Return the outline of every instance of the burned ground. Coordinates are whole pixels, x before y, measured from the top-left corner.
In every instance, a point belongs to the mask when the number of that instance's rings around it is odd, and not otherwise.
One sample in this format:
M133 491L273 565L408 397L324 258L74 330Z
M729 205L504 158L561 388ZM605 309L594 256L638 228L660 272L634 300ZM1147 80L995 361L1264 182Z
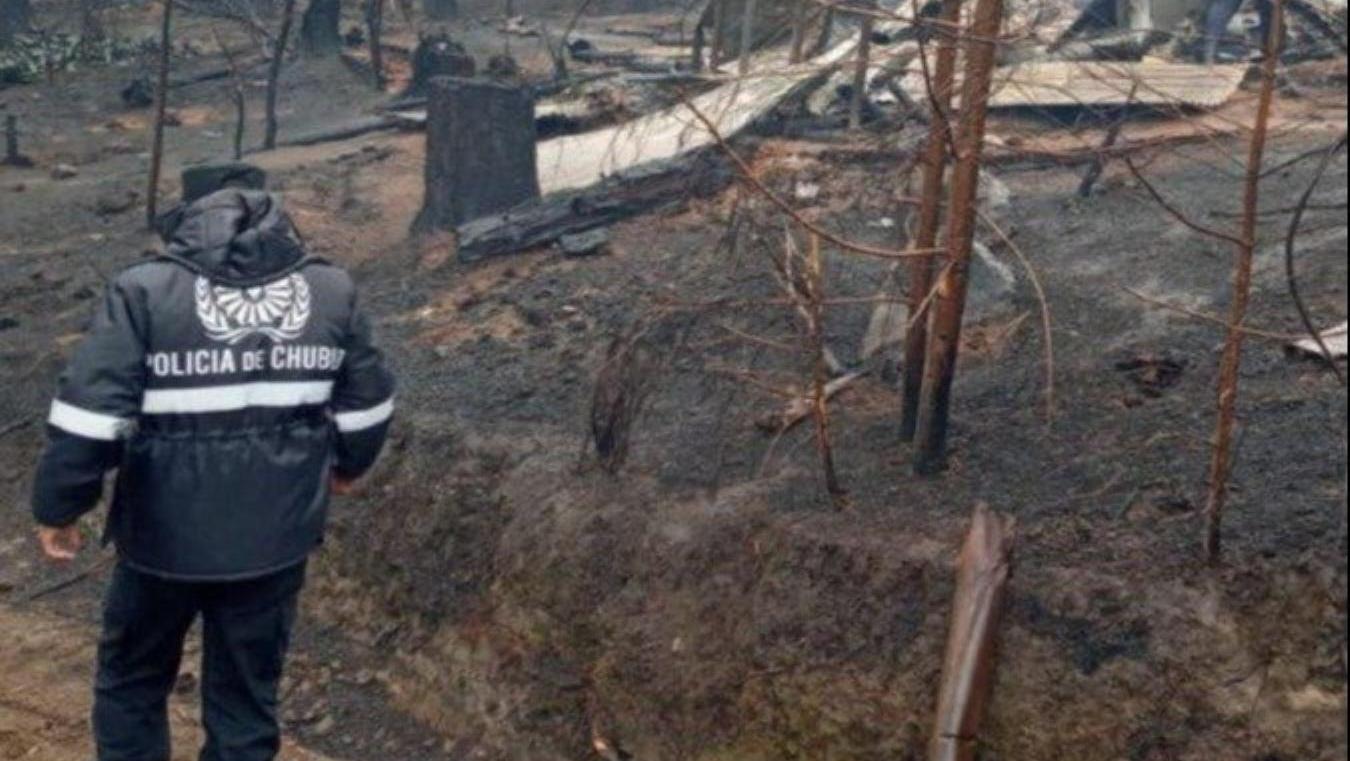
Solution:
M306 744L354 761L450 758L567 761L594 757L597 738L643 761L851 761L922 758L937 687L952 587L951 561L973 504L983 501L1018 518L1016 569L982 758L1009 761L1331 760L1346 757L1344 391L1320 364L1286 355L1280 342L1253 338L1242 369L1242 430L1223 568L1204 567L1199 542L1220 328L1139 300L1125 286L1201 313L1221 314L1228 300L1229 250L1186 231L1114 164L1094 197L1076 201L1077 168L996 168L1012 199L999 215L1044 282L1053 316L1056 388L1054 423L1044 421L1044 362L1037 301L1007 246L990 245L1020 276L1013 294L983 304L961 360L951 469L935 480L916 480L896 435L898 403L886 361L859 356L872 305L832 309L827 338L842 360L870 371L835 403L836 452L851 508L838 513L824 493L809 430L766 436L755 423L783 404L720 370L745 367L802 379L800 359L729 339L723 323L787 341L793 317L771 307L713 311L688 305L775 295L764 252L782 244L782 223L751 189L738 187L615 227L608 255L573 260L549 250L468 266L455 264L446 241L407 241L421 183L421 137L391 134L261 156L316 252L353 268L401 380L400 415L389 451L358 496L338 504L329 541L317 561L289 691L288 730ZM135 208L109 202L142 191L146 122L117 103L118 72L94 71L0 94L30 125L34 170L0 169L0 379L0 493L13 508L0 514L0 637L33 628L31 615L59 616L88 637L102 575L29 604L24 598L65 576L37 561L24 505L52 383L109 275L148 249ZM798 204L849 237L893 246L903 218L892 193L903 157L876 136L830 146L759 135L736 143L768 184L792 198L801 181L821 187ZM658 325L664 348L623 469L611 476L586 455L594 383L612 343L641 324ZM1147 174L1197 218L1227 226L1241 191L1232 176L1236 139L1222 138L1157 155ZM1299 271L1315 313L1332 324L1345 314L1345 210L1313 212L1301 240ZM303 62L287 75L288 122L296 132L375 99L346 68ZM1289 131L1276 141L1272 165L1324 143L1344 127L1344 82L1312 81L1280 104L1317 128ZM220 154L230 119L218 85L200 85L176 103L185 123L169 134L174 165ZM1251 324L1271 332L1300 332L1283 277L1283 213L1264 218ZM874 298L887 280L885 263L828 252L830 294ZM53 729L26 722L0 731L0 758L19 758ZM1270 176L1266 206L1284 208L1307 183L1307 163ZM996 131L1050 138L1067 130L1036 114L999 116ZM1337 159L1318 199L1344 205L1345 157ZM1248 114L1252 93L1243 91L1223 115ZM79 176L52 180L55 163L72 164Z

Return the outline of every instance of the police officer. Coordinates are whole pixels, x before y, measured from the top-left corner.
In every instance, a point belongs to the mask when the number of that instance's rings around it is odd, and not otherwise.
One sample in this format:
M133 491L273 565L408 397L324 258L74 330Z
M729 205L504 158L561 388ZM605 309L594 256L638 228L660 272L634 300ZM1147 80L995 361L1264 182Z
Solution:
M90 331L63 374L49 416L49 442L38 468L32 504L44 553L59 562L73 558L82 545L77 520L99 502L106 471L117 470L105 536L119 554L104 606L93 715L98 761L166 761L170 756L166 702L179 670L185 634L198 616L203 621L202 714L206 738L200 761L271 761L279 751L278 684L309 556L322 539L330 494L343 492L372 465L383 445L393 409L393 381L377 348L348 273L308 254L279 198L260 189L260 172L220 172L214 189L172 213L165 224L166 254L125 269L111 284Z

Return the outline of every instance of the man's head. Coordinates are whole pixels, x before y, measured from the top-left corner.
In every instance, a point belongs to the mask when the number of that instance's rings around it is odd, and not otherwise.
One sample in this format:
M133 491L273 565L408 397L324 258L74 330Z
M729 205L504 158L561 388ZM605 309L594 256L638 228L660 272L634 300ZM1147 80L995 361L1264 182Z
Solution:
M216 162L185 168L181 174L182 190L182 201L156 219L156 229L162 239L169 242L181 222L187 208L202 199L224 189L266 190L266 173L258 167L242 162Z
M182 174L183 197L182 201L186 206L221 189L232 188L251 190L264 190L266 185L266 173L258 167L240 162L221 162L195 166L184 170Z

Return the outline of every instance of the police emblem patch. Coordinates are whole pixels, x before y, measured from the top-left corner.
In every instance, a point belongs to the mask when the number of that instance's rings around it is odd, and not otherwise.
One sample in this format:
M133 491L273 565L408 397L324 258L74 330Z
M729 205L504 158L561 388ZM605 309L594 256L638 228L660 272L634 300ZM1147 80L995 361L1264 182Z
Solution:
M195 286L196 311L207 335L214 340L233 345L251 335L260 334L279 342L294 340L303 333L312 312L310 285L302 275L296 273L286 277L258 287L238 288L212 285L206 277L198 277Z

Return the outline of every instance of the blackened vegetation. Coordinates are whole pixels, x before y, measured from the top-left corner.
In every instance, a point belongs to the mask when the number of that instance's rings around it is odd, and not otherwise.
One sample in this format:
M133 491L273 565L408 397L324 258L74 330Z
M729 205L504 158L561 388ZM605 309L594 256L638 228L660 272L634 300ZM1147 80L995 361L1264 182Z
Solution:
M1010 621L1031 631L1065 644L1077 669L1084 675L1092 675L1109 662L1119 658L1139 660L1147 656L1151 632L1148 622L1142 619L1114 622L1116 611L1103 610L1101 616L1079 617L1056 613L1050 610L1038 598L1026 598L1014 602ZM1109 625L1102 621L1113 621Z
M1160 398L1165 391L1180 382L1187 365L1186 360L1166 354L1144 353L1118 359L1114 365L1115 369L1126 377L1146 398Z
M673 357L678 334L683 331L675 321L667 319L654 322L643 320L611 343L597 377L590 410L591 437L600 466L610 473L617 473L627 460L631 448L633 430L656 384L660 382Z

